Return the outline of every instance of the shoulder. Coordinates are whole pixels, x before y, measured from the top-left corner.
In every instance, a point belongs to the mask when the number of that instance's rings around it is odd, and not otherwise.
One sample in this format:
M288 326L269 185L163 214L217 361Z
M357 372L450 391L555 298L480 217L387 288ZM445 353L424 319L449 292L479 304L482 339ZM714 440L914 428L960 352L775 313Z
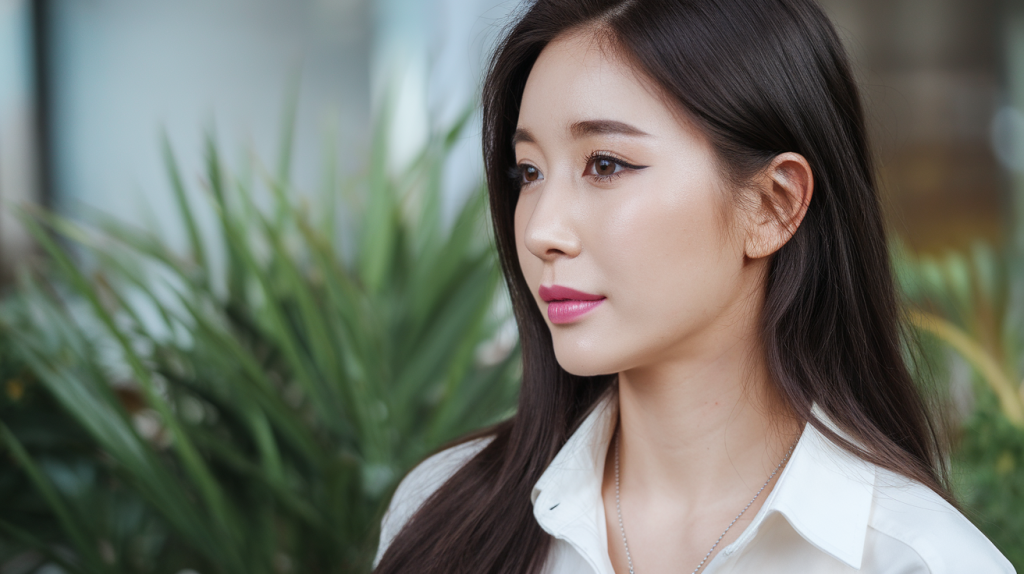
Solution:
M491 437L482 437L462 443L439 452L427 458L406 475L397 488L384 518L384 524L400 528L425 501L467 462L483 449L490 441Z
M960 512L932 490L924 485L886 470L878 469L869 525L869 533L865 555L865 567L872 563L879 565L879 572L906 572L936 574L975 572L1014 574L1014 568L992 543Z
M439 452L427 458L406 475L397 488L382 521L380 540L374 564L377 564L392 541L412 516L428 498L465 464L478 453L491 441L492 437L482 437L465 442Z

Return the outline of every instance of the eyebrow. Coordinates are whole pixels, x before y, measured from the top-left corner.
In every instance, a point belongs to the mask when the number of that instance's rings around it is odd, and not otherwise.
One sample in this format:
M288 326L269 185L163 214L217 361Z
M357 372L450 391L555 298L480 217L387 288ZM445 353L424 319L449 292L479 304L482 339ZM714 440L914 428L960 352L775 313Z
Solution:
M537 143L534 137L530 131L524 128L517 128L514 133L512 138L512 142L513 148L520 143Z
M622 135L638 137L651 135L629 124L613 120L586 120L573 123L568 130L574 139L581 139L588 136L597 135ZM530 131L524 128L517 128L512 138L513 147L520 143L536 143L536 139Z
M649 136L649 134L629 124L623 122L612 120L590 120L577 122L571 125L569 130L573 137L577 139L593 135L623 135L639 137L640 136Z

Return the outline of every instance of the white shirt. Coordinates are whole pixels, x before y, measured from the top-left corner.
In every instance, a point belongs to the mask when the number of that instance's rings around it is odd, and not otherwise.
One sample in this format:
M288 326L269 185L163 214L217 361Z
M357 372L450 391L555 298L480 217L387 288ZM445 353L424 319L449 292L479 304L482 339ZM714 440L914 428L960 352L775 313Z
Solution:
M806 425L789 461L767 499L744 532L710 561L701 574L779 573L960 574L1014 574L1014 568L975 526L932 490L919 483L866 462L836 446L810 425ZM554 538L544 569L545 574L614 574L609 557L604 504L601 493L605 461L617 418L617 394L607 393L555 457L532 491L531 501L538 524ZM438 453L417 466L401 483L384 518L376 563L399 530L424 501L458 469L484 447L490 438L473 440Z

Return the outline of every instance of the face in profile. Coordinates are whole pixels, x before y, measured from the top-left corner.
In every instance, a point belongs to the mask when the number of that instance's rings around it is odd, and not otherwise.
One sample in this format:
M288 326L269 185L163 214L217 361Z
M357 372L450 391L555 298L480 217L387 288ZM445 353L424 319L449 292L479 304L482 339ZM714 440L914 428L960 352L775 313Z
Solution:
M591 33L580 32L557 39L544 48L527 79L516 130L515 155L522 187L515 212L515 234L520 267L551 332L557 359L564 369L579 376L612 373L655 366L666 361L683 361L729 344L738 323L749 322L758 291L745 250L748 240L741 209L720 173L709 143L636 69Z

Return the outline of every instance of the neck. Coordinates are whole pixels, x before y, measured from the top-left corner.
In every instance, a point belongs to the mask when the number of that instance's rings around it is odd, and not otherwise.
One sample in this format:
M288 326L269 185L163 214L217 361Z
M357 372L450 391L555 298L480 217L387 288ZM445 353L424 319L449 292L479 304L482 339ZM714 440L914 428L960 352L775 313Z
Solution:
M704 339L705 353L691 345L689 356L673 358L645 368L625 371L618 376L622 465L635 489L654 500L672 500L683 508L697 506L703 500L757 491L798 437L800 426L777 397L770 392L768 373L756 346L756 337L734 338L725 346L713 336Z

